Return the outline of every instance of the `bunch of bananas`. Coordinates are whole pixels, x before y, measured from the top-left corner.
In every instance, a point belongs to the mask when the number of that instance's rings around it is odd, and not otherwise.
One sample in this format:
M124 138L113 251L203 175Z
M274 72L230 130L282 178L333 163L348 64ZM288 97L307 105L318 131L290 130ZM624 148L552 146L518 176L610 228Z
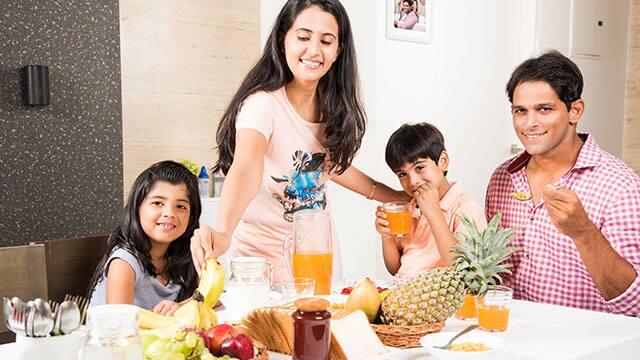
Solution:
M215 312L212 308L217 302L223 290L224 284L224 271L222 266L214 259L208 259L207 264L203 271L196 291L189 301L178 308L172 316L166 316L144 309L140 309L138 316L138 324L141 334L152 334L161 337L170 337L179 330L187 328L203 330L209 329L217 324L217 316Z

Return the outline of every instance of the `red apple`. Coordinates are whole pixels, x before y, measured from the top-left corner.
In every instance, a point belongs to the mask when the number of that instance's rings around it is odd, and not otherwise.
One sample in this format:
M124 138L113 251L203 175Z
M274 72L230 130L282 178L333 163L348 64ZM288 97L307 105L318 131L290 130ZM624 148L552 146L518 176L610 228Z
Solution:
M239 333L234 327L228 324L219 324L215 326L208 329L204 334L204 338L205 346L207 346L212 355L217 356L221 356L221 345L226 339L234 337L238 335Z
M234 337L228 338L222 343L220 348L223 355L228 355L232 357L238 358L240 360L249 360L253 358L254 354L253 342L249 336L245 334L240 334Z

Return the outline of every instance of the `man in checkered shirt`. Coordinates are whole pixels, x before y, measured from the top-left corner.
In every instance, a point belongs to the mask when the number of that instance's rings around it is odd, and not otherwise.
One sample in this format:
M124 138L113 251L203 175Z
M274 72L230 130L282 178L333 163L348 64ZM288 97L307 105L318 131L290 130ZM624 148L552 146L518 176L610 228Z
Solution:
M511 244L522 249L512 256L513 274L505 279L505 284L513 288L515 298L526 300L640 317L640 182L640 178L620 160L599 148L593 136L587 133L578 133L576 128L585 108L585 103L581 96L583 85L582 75L576 64L558 52L552 51L524 62L514 71L506 87L511 106L514 130L526 150L499 166L492 175L487 191L486 210L488 219L498 212L503 214L501 226L518 229L518 234Z

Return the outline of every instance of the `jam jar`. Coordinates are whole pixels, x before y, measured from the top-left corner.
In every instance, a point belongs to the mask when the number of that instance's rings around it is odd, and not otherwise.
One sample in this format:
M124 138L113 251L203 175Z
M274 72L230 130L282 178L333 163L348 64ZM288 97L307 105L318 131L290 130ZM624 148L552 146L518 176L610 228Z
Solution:
M319 298L302 298L295 301L295 306L297 310L292 314L293 320L293 360L329 360L331 335L330 332L330 319L331 315L328 309L329 305L329 301Z

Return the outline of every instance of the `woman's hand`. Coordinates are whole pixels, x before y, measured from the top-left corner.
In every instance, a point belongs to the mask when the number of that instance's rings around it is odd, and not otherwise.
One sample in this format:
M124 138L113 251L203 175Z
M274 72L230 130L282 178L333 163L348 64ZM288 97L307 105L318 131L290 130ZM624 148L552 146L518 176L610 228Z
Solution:
M153 308L153 312L161 314L165 316L172 316L176 310L181 306L177 303L173 301L168 300L164 300L159 303Z
M195 230L191 240L190 248L195 268L199 276L206 264L206 259L219 257L226 252L230 245L230 237L214 230L208 225L201 225L201 228Z

